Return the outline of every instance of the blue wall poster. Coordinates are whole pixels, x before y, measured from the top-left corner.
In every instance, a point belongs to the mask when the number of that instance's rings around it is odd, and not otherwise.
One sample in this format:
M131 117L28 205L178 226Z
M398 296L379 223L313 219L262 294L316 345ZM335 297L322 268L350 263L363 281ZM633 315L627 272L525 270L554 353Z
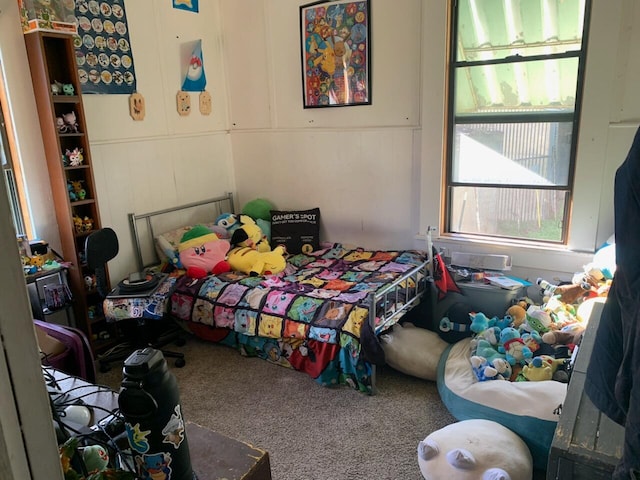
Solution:
M75 11L78 27L78 35L73 37L76 50L76 60L82 93L105 94L130 94L136 92L136 79L125 9L124 0L75 0Z
M195 13L199 13L199 4L198 0L173 0L173 8L178 9L189 11Z

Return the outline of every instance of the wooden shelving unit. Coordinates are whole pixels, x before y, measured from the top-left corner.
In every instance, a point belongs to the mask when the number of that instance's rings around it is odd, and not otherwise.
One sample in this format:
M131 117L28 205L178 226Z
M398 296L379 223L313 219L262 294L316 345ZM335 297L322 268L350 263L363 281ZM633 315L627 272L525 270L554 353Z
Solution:
M73 265L68 272L70 288L74 297L74 316L77 326L86 333L91 342L95 355L113 345L117 339L117 330L113 324L107 323L102 312L102 299L94 286L88 286L85 279L88 274L84 257L85 240L89 234L101 227L100 215L93 174L91 154L79 79L75 59L75 50L72 36L68 34L36 31L24 35L45 151L63 256L66 261L70 261ZM76 114L77 131L58 128L57 119L71 112ZM64 158L67 151L72 151L77 148L82 150L83 160L80 165L73 166ZM80 182L85 196L73 199L69 192L69 182ZM56 82L73 85L73 94L54 93L52 87ZM78 219L89 221L80 225Z

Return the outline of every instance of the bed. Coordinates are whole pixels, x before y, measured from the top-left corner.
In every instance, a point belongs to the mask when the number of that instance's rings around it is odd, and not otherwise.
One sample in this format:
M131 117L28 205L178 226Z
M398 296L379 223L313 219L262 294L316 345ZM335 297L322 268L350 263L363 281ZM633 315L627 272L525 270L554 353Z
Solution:
M360 391L372 394L376 391L375 380L376 366L384 364L384 354L377 337L400 321L403 315L419 303L431 280L432 249L429 228L426 250L370 250L334 243L325 243L316 251L288 256L286 270L276 275L252 276L232 271L195 280L185 275L170 275L156 296L149 299L123 299L105 305L105 313L109 318L156 317L168 314L200 338L236 348L242 355L259 357L271 362L305 372L323 386L348 385ZM158 246L161 237L197 223L209 223L222 213L234 211L232 193L204 201L143 214L130 214L129 218L139 271L157 265L166 249ZM197 217L190 212L195 209L206 215Z

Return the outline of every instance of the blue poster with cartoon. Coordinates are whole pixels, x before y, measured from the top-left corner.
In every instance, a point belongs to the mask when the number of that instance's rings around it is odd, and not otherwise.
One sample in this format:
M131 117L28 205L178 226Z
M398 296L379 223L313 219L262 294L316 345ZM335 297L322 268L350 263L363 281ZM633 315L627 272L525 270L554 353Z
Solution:
M206 77L204 69L204 62L202 52L202 43L200 39L192 43L182 45L183 55L182 65L183 69L183 82L181 90L191 92L203 92L206 87Z
M78 27L78 33L74 38L74 45L76 49L76 61L82 93L107 94L130 94L136 92L136 77L134 68L132 51L129 35L124 0L75 0L75 11Z

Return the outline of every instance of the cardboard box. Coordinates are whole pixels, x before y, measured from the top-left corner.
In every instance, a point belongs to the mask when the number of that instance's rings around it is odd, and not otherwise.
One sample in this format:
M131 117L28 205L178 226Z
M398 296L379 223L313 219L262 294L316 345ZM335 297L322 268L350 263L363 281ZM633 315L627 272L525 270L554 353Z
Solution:
M24 33L36 31L44 31L64 33L77 34L77 27L75 15L75 4L74 0L18 0L22 27Z

